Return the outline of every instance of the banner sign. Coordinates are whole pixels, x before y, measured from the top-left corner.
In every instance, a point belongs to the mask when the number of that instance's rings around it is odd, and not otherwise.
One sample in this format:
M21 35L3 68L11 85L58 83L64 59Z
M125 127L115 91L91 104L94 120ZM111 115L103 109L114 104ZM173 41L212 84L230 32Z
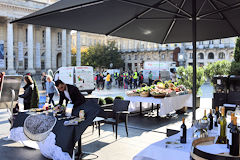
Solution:
M36 43L36 68L41 68L41 60L40 47L40 43Z
M4 43L0 44L0 68L5 68L4 55L4 44L2 44Z
M18 61L23 61L24 60L23 49L23 42L18 42Z

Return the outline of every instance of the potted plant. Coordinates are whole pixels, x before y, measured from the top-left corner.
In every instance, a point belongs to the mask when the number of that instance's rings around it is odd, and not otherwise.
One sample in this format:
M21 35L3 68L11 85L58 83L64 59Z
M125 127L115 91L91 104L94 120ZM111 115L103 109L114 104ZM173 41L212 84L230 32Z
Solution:
M179 85L183 85L188 89L192 89L193 87L193 67L191 66L186 67L188 68L180 67L177 70L177 74L182 78L178 79L178 83ZM201 91L200 87L206 82L206 80L204 72L204 68L200 67L197 68L197 73L196 77L197 81L196 84L197 98L197 102L196 107L200 107L200 99Z

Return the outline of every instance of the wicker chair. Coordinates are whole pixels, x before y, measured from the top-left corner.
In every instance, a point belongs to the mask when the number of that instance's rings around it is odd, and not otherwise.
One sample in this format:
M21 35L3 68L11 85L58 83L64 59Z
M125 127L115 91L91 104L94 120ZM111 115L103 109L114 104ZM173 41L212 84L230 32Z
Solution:
M113 113L111 114L112 116L107 118L103 121L107 124L112 124L113 128L113 133L114 131L114 124L115 126L116 139L117 139L118 123L123 122L125 122L125 126L127 137L128 135L128 130L127 125L128 121L128 117L129 111L128 113L128 108L130 101L120 100L121 99L117 99L113 101L115 102L114 103L112 109L113 110L108 110L108 113L109 112ZM107 111L107 110L104 110L106 113Z

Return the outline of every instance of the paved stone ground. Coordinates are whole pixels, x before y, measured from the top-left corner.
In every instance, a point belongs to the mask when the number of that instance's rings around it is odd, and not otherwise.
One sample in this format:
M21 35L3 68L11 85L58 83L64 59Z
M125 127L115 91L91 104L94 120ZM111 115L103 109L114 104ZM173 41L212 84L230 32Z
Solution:
M84 152L90 152L95 154L98 156L97 160L130 160L139 152L151 144L160 140L166 138L166 128L175 129L180 128L182 116L186 118L186 123L187 127L191 127L192 113L190 108L187 113L179 115L173 114L171 118L155 118L155 115L151 116L149 114L145 114L145 116L129 116L129 137L126 137L125 129L124 124L120 124L118 136L118 140L115 140L115 136L112 131L112 125L102 124L101 127L101 135L99 138L97 130L92 135L92 127L89 127L84 133L82 137L83 149ZM10 126L8 122L8 115L5 109L0 109L0 150L1 160L43 160L45 159L38 150L35 150L24 147L20 144L12 141L4 141L2 138L7 136L9 133ZM211 108L211 97L209 97L211 92L209 84L206 84L203 89L203 95L201 99L201 107L197 111L197 119L202 117L204 108ZM88 97L102 97L111 96L124 95L125 91L124 89L120 89L112 88L114 89L99 91L97 90L92 93L92 95L85 95ZM42 96L45 94L44 91L40 91ZM38 88L41 88L40 84ZM57 97L54 99L57 101ZM23 102L20 100L21 104Z

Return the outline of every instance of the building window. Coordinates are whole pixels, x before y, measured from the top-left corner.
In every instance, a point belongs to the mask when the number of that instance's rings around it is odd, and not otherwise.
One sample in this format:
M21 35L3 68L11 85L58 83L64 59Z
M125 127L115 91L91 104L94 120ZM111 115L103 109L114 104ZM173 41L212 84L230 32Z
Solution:
M128 59L129 60L131 60L131 56L129 54Z
M59 32L57 34L57 45L62 45L62 34L63 33Z
M170 56L171 60L173 60L173 53L171 53Z
M165 54L162 54L161 59L164 60L165 58Z
M222 52L220 52L219 55L219 59L225 59L225 54Z
M213 44L213 40L211 40L210 39L209 44Z
M203 41L199 41L199 45L203 45Z
M25 31L26 39L26 44L28 41L28 31L27 27Z
M138 58L137 54L136 56L135 54L135 60L139 59Z
M214 55L211 51L208 55L208 59L214 59Z
M45 45L45 31L43 29L42 34L42 44Z
M190 53L189 55L189 59L193 59L193 53Z
M147 60L151 60L150 56L147 56Z
M96 38L94 41L94 45L98 44L97 43Z
M204 54L203 53L199 53L198 55L198 59L204 59Z
M135 63L135 67L137 67L137 63Z

